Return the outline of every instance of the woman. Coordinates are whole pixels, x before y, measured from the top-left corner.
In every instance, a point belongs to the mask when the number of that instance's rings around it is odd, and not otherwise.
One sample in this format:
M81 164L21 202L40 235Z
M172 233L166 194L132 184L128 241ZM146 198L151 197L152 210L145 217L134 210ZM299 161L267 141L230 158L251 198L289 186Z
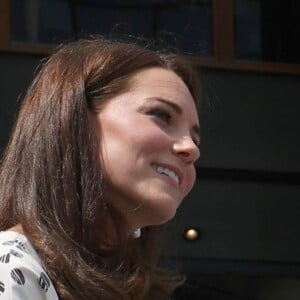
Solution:
M181 201L191 188L195 180L194 163L199 156L199 128L195 102L198 97L198 83L195 75L187 63L174 55L154 52L130 43L115 42L98 38L77 41L64 46L51 56L41 69L26 94L11 138L1 165L0 180L0 254L0 299L167 299L180 281L178 276L157 267L158 254L157 237L160 225L172 218Z

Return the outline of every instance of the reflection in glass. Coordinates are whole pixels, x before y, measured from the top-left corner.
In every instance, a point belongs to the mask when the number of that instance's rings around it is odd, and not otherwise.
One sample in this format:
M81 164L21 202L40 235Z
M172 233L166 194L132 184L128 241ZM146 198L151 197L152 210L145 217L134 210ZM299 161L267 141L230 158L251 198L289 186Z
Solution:
M260 60L273 62L300 63L300 1L296 0L280 1L258 0L235 0L235 24L236 46L235 53L237 59L256 60Z
M173 35L174 41L177 41L178 47L187 53L191 52L193 54L201 56L213 56L212 43L212 11L210 3L201 3L198 0L198 5L191 6L169 7L165 7L157 11L157 31L162 33L174 33ZM172 34L168 37L172 39Z
M51 43L58 43L64 40L84 36L88 34L114 34L139 36L143 38L159 38L187 53L212 56L212 0L143 0L130 0L126 1L116 0L22 0L11 0L12 40L17 41Z
M72 31L68 0L11 0L10 8L11 14L11 33L13 41L32 42L32 43L41 42L49 43L52 42L57 43L72 36Z
M235 30L236 38L236 58L243 58L253 60L257 60L261 59L261 12L259 0L258 1L246 0L237 0L235 9L236 31Z

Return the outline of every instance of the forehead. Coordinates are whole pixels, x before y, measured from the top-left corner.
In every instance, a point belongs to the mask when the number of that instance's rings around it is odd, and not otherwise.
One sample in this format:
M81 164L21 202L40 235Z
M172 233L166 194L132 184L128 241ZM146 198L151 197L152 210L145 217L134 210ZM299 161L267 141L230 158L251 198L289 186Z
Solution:
M177 74L170 70L165 69L158 67L154 67L152 68L144 69L136 72L129 80L129 88L135 90L141 88L145 88L149 86L153 87L153 85L159 88L165 89L177 87L175 89L180 91L180 92L189 94L190 97L192 97L189 90L186 85L183 81Z
M157 67L146 69L137 72L130 78L129 83L129 90L138 93L143 94L147 97L160 97L170 101L172 101L181 106L183 110L187 110L189 114L197 119L197 111L195 101L188 88L181 78L177 74L172 71Z

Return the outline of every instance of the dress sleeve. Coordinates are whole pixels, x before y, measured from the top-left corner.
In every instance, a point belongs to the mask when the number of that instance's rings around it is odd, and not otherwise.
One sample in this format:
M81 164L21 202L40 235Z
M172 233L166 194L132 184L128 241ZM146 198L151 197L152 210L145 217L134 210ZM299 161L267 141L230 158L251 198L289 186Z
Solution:
M57 300L58 298L50 280L39 264L36 264L30 260L26 259L26 256L20 257L16 257L15 254L10 253L3 254L0 258L0 300L32 300ZM19 255L23 255L20 252Z

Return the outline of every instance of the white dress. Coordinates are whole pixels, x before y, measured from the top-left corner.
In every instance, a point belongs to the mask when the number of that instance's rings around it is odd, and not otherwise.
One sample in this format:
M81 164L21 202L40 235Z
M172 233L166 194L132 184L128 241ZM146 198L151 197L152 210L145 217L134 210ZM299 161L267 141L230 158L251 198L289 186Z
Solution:
M0 300L48 300L57 300L59 299L51 281L44 270L37 254L32 245L24 235L13 231L2 231L0 234Z

